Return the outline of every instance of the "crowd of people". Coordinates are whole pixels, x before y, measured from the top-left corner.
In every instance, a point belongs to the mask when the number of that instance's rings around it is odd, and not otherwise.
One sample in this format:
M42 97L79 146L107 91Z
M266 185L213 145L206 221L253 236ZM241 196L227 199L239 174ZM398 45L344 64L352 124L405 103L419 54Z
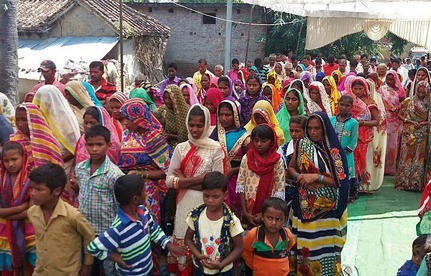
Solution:
M105 65L97 60L89 65L90 82L70 81L64 84L56 81L56 64L48 60L42 62L39 69L44 78L15 108L4 94L0 94L0 135L2 147L0 207L0 269L3 275L77 275L151 275L156 271L162 275L238 275L241 271L247 275L341 275L341 252L346 241L347 225L347 204L356 200L360 193L371 194L380 188L384 175L395 175L395 189L423 191L430 175L430 75L427 67L409 68L398 58L386 64L366 55L356 56L352 59L305 55L301 60L291 52L287 56L271 55L266 59L257 58L253 64L241 64L238 59L232 59L232 67L225 75L220 64L211 73L204 58L198 61L198 71L191 77L179 78L175 62L167 65L167 77L158 88L140 75L135 78L135 88L127 93L120 92L103 77Z

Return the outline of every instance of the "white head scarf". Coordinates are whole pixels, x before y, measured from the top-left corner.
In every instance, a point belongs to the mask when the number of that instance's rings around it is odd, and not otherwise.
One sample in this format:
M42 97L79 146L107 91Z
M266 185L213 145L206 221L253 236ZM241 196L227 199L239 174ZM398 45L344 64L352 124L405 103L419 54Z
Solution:
M317 111L321 111L325 112L330 118L332 116L332 112L330 103L329 102L328 96L325 89L323 84L322 83L317 81L314 81L310 83L309 87L308 91L307 89L303 94L306 100L308 109L310 113L313 113ZM325 110L321 110L321 107L315 102L310 98L310 88L312 86L317 86L319 90L319 93L321 98L322 104Z
M187 114L186 121L186 125L188 133L188 138L191 143L197 145L195 146L211 149L217 148L221 148L221 145L217 142L212 139L209 138L211 134L210 114L209 110L204 106L199 104L194 104L189 110ZM196 108L198 108L202 110L204 114L205 119L204 124L205 124L203 133L202 134L200 138L198 139L193 138L189 130L188 125L189 120L191 111Z

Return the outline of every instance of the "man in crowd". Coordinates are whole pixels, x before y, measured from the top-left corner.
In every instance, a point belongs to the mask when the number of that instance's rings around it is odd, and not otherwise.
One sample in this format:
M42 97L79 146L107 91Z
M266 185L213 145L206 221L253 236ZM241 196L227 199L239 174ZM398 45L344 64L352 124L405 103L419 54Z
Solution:
M167 85L173 84L178 85L180 78L176 75L177 73L177 65L174 63L169 63L168 66L167 70L168 72L168 76L162 83L160 87L160 91L162 95Z
M238 79L238 73L240 66L239 60L235 58L233 58L231 63L232 67L231 68L228 72L228 75L229 77L232 81L233 82Z
M89 66L90 72L90 79L89 83L93 86L96 96L107 110L110 110L107 102L107 98L111 97L117 90L116 86L108 81L103 77L104 71L104 64L100 61L92 61Z
M327 63L323 66L324 70L325 76L331 76L331 74L333 71L338 69L338 64L335 63L335 59L334 56L328 56L327 61Z
M264 66L261 58L256 58L254 62L254 63L257 68L259 72L259 74L262 80L262 84L264 82L266 82L266 78L269 72L270 71L268 67Z
M339 62L338 64L339 68L338 69L343 75L344 76L348 73L350 69L348 68L347 67L347 63L346 59L342 58L340 60L339 58Z
M224 67L220 64L219 64L215 66L214 69L214 73L215 77L221 77L224 73Z
M214 74L207 69L207 60L205 59L199 59L198 64L198 71L194 73L193 78L198 88L200 89L202 88L201 83L201 78L203 74L209 74L211 78L214 77Z
M48 84L53 85L59 89L62 93L64 96L65 94L65 90L64 92L65 85L56 80L56 72L57 72L55 63L53 61L49 60L44 60L40 65L38 69L38 72L42 72L41 73L44 79L44 82L41 82L37 84L33 87L32 91L35 92L41 87L44 85Z

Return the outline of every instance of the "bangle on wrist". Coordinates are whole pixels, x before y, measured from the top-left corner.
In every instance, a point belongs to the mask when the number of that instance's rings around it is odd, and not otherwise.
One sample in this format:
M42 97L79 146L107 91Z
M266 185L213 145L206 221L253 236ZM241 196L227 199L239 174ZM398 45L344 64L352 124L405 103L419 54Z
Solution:
M319 183L323 183L324 177L324 175L320 174L319 175L317 181Z
M174 177L172 185L174 189L177 189L175 190L179 189L179 177Z

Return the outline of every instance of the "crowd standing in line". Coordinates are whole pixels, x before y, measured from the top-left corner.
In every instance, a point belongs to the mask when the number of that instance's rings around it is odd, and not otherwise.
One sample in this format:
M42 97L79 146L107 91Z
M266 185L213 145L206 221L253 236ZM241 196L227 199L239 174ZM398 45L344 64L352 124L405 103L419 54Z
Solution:
M14 108L6 96L0 93L0 134L2 150L0 173L0 244L2 260L0 270L2 275L167 275L296 275L340 275L342 271L341 252L346 241L347 227L347 204L356 200L362 193L371 194L380 188L385 174L395 175L395 189L427 192L431 169L430 133L431 121L430 107L431 77L425 63L415 67L396 58L386 64L364 54L355 56L349 61L344 55L338 58L306 55L300 58L291 52L286 56L275 53L246 67L236 58L232 60L232 68L224 76L222 65L217 65L211 73L205 59L198 60L198 71L191 77L179 78L176 63L168 63L167 76L158 89L141 75L136 76L134 89L128 93L118 92L116 86L105 79L103 62L95 61L89 65L90 82L71 81L63 84L56 80L56 65L50 60L43 61L38 69L45 79L24 97L24 102ZM417 271L422 260L430 259L424 237L413 242L413 257L399 271ZM425 199L421 217L429 209Z

